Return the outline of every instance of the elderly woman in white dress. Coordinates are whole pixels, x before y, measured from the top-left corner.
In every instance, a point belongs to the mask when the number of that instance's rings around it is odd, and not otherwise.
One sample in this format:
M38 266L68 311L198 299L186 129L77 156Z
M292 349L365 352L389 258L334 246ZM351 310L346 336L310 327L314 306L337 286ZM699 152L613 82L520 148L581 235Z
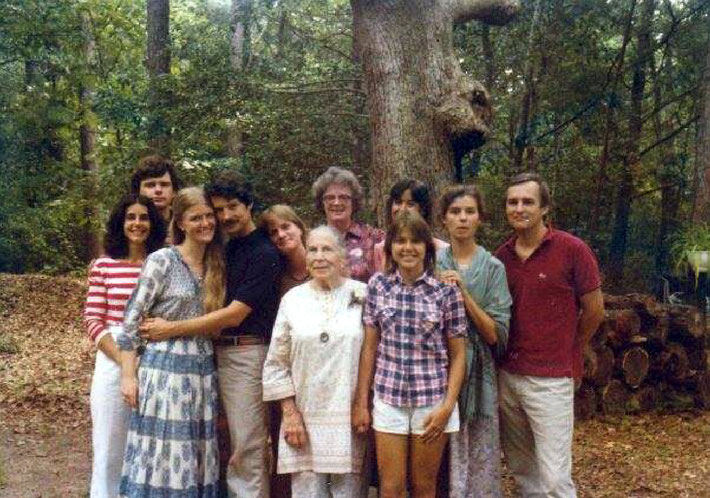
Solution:
M359 357L363 339L362 312L366 289L365 284L342 276L346 262L346 253L340 234L326 225L311 230L307 242L307 267L312 280L287 292L281 302L264 368L263 383L265 401L280 400L283 418L279 439L277 473L291 473L292 497L362 497L367 489L361 475L366 438L355 433L351 425L351 406L357 381Z

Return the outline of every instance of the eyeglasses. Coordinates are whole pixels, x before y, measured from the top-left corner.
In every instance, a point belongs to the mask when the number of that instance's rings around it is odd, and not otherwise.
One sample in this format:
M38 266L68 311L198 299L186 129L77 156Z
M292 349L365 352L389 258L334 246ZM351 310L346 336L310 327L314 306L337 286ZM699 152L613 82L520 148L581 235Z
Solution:
M345 203L349 202L352 200L352 196L350 195L345 194L341 195L337 195L327 194L329 195L324 195L323 198L324 202L328 203L332 203L336 201L342 202Z

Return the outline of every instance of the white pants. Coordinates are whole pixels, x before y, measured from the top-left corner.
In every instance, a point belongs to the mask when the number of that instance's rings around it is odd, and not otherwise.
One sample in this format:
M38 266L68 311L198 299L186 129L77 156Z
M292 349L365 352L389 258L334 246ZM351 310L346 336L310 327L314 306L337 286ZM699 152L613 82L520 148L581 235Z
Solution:
M293 498L356 498L362 495L362 483L363 479L362 474L349 473L345 474L328 474L305 471L291 474L291 494Z
M227 472L228 497L249 498L269 498L269 466L270 450L268 446L267 416L266 407L263 401L262 374L266 351L266 345L245 345L243 346L218 346L216 350L220 392L227 417L232 447L231 452L236 455L236 465L231 465Z
M573 379L515 375L501 369L499 376L501 443L510 470L520 489L521 496L525 498L576 498L576 492L572 477L573 400L574 390Z
M118 494L127 435L129 427L131 408L122 399L120 386L121 374L120 366L102 352L98 350L91 388L90 401L92 424L92 437L93 459L90 498L115 498Z

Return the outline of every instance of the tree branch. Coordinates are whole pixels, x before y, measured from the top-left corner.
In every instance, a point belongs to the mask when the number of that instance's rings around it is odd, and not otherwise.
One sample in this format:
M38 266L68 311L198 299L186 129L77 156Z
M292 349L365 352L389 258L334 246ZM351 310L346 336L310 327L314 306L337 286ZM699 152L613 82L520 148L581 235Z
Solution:
M453 0L453 19L455 24L464 23L474 19L478 20L487 24L496 25L504 25L511 21L517 14L520 9L520 4L518 0Z
M673 138L701 118L697 115L664 137L658 140L654 143L645 148L639 153L639 157L642 157L656 147L669 140Z

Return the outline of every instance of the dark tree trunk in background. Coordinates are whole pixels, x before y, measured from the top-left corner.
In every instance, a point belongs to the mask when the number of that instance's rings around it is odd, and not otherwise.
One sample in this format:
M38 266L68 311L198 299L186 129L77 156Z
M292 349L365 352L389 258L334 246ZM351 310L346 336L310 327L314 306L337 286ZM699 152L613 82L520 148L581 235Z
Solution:
M84 257L87 262L98 256L100 252L100 243L96 231L92 225L93 221L98 219L98 202L96 202L98 187L98 180L97 176L98 170L95 155L96 127L96 116L93 111L93 88L90 76L84 78L79 93L79 98L82 117L79 131L80 153L80 162L81 168L85 173L85 197L88 201L85 208L86 220L84 228ZM94 68L95 41L93 35L88 14L83 14L82 19L82 24L84 40L84 55L87 68Z
M154 152L169 156L170 152L170 131L165 111L170 107L170 92L165 77L170 74L170 37L169 30L170 4L169 0L147 0L147 27L146 66L148 71L150 84L149 95L150 114L148 128L148 141L150 149Z
M230 43L230 64L233 71L233 82L245 72L248 64L250 51L250 30L252 6L251 0L232 0L230 15L230 28L231 32ZM226 145L227 156L242 160L245 153L245 136L241 124L235 119L231 119L227 122Z
M612 286L622 284L626 253L631 205L635 188L634 183L639 174L641 168L640 143L643 126L643 100L647 74L647 69L651 53L651 24L655 7L655 0L644 0L637 36L637 53L634 61L629 122L629 135L616 197L615 217L610 248L608 272L609 282Z
M511 166L513 172L518 173L523 170L523 157L530 144L530 122L531 112L535 95L535 91L533 51L536 43L536 35L540 21L540 15L542 0L535 0L533 15L528 36L528 43L524 74L524 91L520 107L520 115L517 132L514 143L514 150L513 160Z
M453 47L453 25L475 19L501 24L511 19L517 10L517 3L507 0L351 0L354 22L354 35L362 62L367 92L371 132L372 159L371 163L372 193L378 218L383 221L383 203L390 185L404 176L417 178L429 184L434 190L454 179L454 160L480 145L488 133L491 113L487 92L481 83L474 81L462 72Z
M655 267L658 274L662 275L670 270L669 251L669 239L675 231L678 225L677 217L681 199L681 192L677 176L677 167L678 159L675 151L676 139L672 137L661 145L661 161L658 167L657 178L661 188L660 216L661 218L658 233L656 240ZM670 44L666 44L666 52L661 60L667 61L664 66L655 70L655 60L651 58L652 71L654 78L653 83L654 105L658 110L654 116L655 140L659 141L673 131L672 116L666 116L667 113L662 111L664 89L668 95L672 95L674 91L673 77L674 79L673 64L669 63L671 56ZM665 75L665 85L661 85L662 75Z
M591 234L597 233L600 218L604 187L607 181L607 173L611 150L618 130L616 114L620 99L619 94L620 83L623 77L626 52L631 36L636 7L636 0L632 0L620 48L618 55L609 71L607 81L607 101L605 107L605 123L602 150L599 160L595 193L595 200L592 204L589 228Z
M692 219L694 223L710 223L710 80L710 40L707 49L705 65L702 81L702 95L701 106L702 112L699 124L698 142L696 148L696 173L694 180L695 203L693 208ZM708 30L710 33L710 26Z

